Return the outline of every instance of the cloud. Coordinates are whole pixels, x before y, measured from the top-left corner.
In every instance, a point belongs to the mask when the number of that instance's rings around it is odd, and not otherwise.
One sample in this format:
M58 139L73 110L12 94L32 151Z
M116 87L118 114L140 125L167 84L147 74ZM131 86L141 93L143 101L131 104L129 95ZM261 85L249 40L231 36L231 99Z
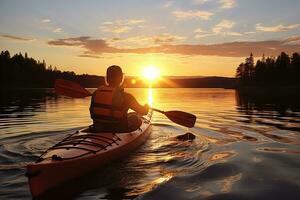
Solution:
M194 30L195 36L194 35L195 39L199 39L210 36L215 35L214 33L207 33L209 32L202 30L204 29L198 28Z
M167 8L171 7L174 3L173 1L169 1L165 2L162 6L163 8Z
M205 33L207 31L202 30L204 29L198 28L195 30L194 29L194 33Z
M158 46L154 46L141 48L118 48L110 46L107 41L100 39L94 39L90 37L81 37L61 39L50 41L48 43L49 45L58 46L66 46L79 47L83 49L85 57L92 56L98 56L104 53L132 53L137 54L160 53L169 54L192 55L209 55L213 56L236 57L241 57L248 56L251 51L254 55L261 56L262 54L269 55L276 55L283 51L290 53L295 52L299 52L300 48L300 36L294 36L283 40L255 41L244 41L214 44L204 45L206 44L162 44Z
M44 19L40 21L44 22L42 23L48 23L52 21L49 19Z
M235 22L227 20L222 20L221 22L216 25L215 26L212 30L215 34L225 33L223 32L226 31L227 31L232 28L235 24Z
M300 26L300 24L284 25L280 24L275 26L264 26L260 24L256 24L256 30L264 32L280 32L287 31L299 28Z
M255 41L245 41L216 44L205 45L201 44L190 45L186 44L176 45L164 45L157 47L139 49L131 50L132 52L139 53L151 53L149 52L156 53L174 54L189 55L208 55L230 57L241 57L248 56L251 51L254 55L261 56L262 54L269 55L276 55L283 51L288 53L299 52L300 48L300 36L297 37L289 38L285 40Z
M171 44L169 43L173 44L184 40L186 38L182 36L173 35L168 33L164 33L164 34L157 35L153 37L154 43L157 44Z
M156 46L164 44L177 44L183 41L187 38L185 37L171 34L167 33L163 33L161 34L150 36L142 35L125 38L113 38L107 41L109 43L108 44L119 47L133 48L149 46Z
M299 36L295 35L297 36L292 36L285 40L284 43L286 45L300 45L300 36ZM299 48L298 53L300 50Z
M52 31L55 33L61 33L62 32L62 28L57 28Z
M203 34L197 34L195 35L195 39L199 39L210 36L215 35L210 33L205 33Z
M215 14L213 13L208 11L194 10L181 11L177 10L179 11L173 11L172 13L177 19L178 20L196 19L208 20L209 19Z
M139 19L131 19L133 20L128 20L127 23L129 25L134 25L141 24L145 22L145 20Z
M107 41L108 44L112 46L122 48L120 47L129 48L135 48L149 46L153 45L153 38L148 36L142 35L138 35L140 36L134 36L126 38L113 38Z
M223 20L217 24L213 27L211 31L205 31L199 28L195 30L194 31L195 34L196 32L195 39L199 39L210 36L215 36L219 35L224 36L241 36L244 34L237 32L231 31L235 24L235 22L227 20Z
M232 8L236 6L236 4L235 0L219 0L219 4L221 5L221 8L226 9Z
M249 32L244 32L244 34L255 34L257 32L253 31L247 31Z
M117 34L124 33L128 32L136 26L143 24L145 21L146 20L137 19L134 19L130 20L118 20L114 22L105 22L99 27L102 31L106 32L115 33Z
M101 56L93 55L86 53L88 54L81 54L76 56L78 57L91 58L98 58L96 59L101 58Z
M5 35L0 35L2 38L7 39L19 41L27 41L28 42L33 41L36 39L28 38L20 37L11 35L7 35L3 34Z
M81 36L83 37L78 37L62 39L54 40L48 42L49 45L56 46L62 46L79 47L85 50L83 55L97 56L97 54L106 53L114 53L118 52L118 50L114 48L109 46L105 40L99 39L92 39L91 37L85 36Z
M193 1L197 4L203 4L212 0L195 0Z
M106 32L117 33L124 33L129 31L130 29L131 31L131 27L124 25L116 24L110 23L112 24L106 23L104 24L102 24L104 25L100 27L102 31Z
M227 32L224 34L231 36L241 36L244 34L237 32Z

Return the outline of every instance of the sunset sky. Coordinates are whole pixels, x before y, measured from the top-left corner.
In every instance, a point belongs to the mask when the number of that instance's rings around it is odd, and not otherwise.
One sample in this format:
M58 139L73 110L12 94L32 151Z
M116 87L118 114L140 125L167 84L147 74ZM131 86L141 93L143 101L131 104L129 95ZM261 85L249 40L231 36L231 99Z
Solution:
M172 1L156 0L62 0L0 0L0 50L9 50L12 54L20 52L26 52L32 57L45 61L61 70L69 70L81 73L104 75L107 66L114 64L121 65L127 75L140 75L146 66L156 66L162 75L181 76L224 76L231 77L235 75L235 70L239 63L253 51L255 57L259 57L264 53L268 56L275 56L282 51L290 52L300 52L300 0L176 0Z

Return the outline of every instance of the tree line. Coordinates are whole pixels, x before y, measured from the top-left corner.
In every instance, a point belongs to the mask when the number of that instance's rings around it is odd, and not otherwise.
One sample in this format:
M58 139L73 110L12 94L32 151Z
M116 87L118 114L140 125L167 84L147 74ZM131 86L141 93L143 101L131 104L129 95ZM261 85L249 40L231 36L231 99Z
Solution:
M26 52L23 56L21 53L11 56L9 51L2 51L0 55L0 88L42 88L53 87L55 79L59 78L78 82L79 83L86 87L99 86L100 84L104 84L104 78L99 76L91 75L86 74L78 75L72 71L61 71L51 65L47 66L44 60L42 61L38 61L28 56Z
M245 60L245 62L241 63L236 70L236 77L238 78L238 82L239 86L272 86L281 85L279 86L286 85L300 85L300 57L299 53L293 53L290 57L287 53L283 52L276 57L265 57L265 55L255 63L254 58L252 52Z

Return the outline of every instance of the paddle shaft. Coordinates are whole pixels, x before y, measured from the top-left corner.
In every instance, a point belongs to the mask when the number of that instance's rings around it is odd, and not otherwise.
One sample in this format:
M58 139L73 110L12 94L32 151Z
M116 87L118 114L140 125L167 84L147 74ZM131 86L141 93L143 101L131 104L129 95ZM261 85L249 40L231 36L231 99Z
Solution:
M165 114L165 111L160 110L155 108L149 108L152 109L154 111L164 114Z

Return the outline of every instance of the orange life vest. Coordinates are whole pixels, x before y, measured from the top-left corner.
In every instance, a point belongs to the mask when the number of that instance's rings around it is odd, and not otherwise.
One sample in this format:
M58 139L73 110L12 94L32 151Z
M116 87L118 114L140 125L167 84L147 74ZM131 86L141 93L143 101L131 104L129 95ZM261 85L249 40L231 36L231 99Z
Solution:
M110 123L115 122L120 122L126 116L126 112L125 111L122 107L124 101L123 96L123 89L119 87L100 86L93 94L92 97L90 109L91 118L95 121L102 122L106 122Z

